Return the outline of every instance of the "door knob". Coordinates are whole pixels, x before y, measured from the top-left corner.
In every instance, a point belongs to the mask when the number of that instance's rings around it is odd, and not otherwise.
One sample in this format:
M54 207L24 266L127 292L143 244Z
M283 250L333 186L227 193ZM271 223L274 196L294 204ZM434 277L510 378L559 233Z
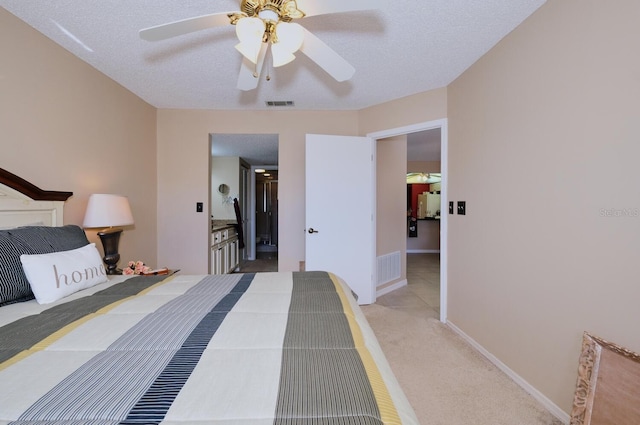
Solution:
M313 229L314 228L309 228L308 231L309 234L318 233L318 231Z

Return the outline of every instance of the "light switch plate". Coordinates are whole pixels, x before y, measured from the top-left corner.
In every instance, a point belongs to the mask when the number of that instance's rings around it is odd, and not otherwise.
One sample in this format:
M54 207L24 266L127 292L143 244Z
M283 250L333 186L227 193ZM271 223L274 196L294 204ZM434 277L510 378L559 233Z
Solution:
M458 215L466 215L466 201L458 201L457 204L457 211Z
M201 202L197 202L196 205L196 212L200 213L203 212L203 203Z

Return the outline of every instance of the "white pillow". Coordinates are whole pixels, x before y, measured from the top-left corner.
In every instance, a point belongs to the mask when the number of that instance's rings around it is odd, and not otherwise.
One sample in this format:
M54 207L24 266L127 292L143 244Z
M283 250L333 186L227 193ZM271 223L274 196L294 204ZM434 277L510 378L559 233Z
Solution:
M103 262L94 242L83 247L77 249L46 254L30 255L24 254L20 256L24 271L38 304L47 304L68 296L78 291L108 280Z

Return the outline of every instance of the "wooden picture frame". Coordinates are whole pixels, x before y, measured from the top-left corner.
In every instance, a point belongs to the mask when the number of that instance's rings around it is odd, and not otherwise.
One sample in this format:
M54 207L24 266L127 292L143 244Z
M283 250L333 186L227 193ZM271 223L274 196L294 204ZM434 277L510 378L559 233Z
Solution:
M579 361L578 377L571 416L570 425L640 425L640 355L617 345L585 332L583 336L582 349Z

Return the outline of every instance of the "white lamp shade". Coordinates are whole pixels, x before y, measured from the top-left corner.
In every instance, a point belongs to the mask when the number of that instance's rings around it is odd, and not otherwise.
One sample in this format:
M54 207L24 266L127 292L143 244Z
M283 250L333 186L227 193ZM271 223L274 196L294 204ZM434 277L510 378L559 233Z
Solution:
M301 48L304 38L304 30L299 24L293 23L281 22L276 26L277 43L272 44L271 49L273 60L273 64L274 68L284 65L292 61L295 57L293 54Z
M89 199L85 215L83 226L86 228L97 228L102 227L125 226L134 224L134 222L130 206L127 198L119 195L103 194L92 194Z
M280 22L276 27L276 33L279 44L285 45L288 50L292 53L294 53L301 48L304 40L304 30L302 26L296 23Z
M236 24L236 33L240 42L234 47L253 63L257 63L258 57L262 43L262 39L265 29L265 23L259 18L252 18L246 17L240 19Z

